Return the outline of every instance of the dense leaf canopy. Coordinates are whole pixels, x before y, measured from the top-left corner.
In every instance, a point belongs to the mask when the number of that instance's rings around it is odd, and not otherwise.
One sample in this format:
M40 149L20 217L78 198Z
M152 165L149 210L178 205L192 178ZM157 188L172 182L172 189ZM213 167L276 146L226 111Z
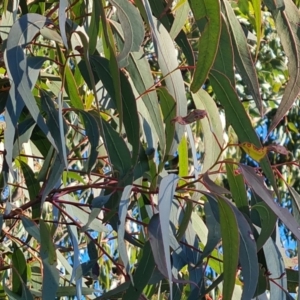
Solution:
M300 16L298 0L71 0L3 0L0 5L1 17L0 111L1 115L0 164L2 169L0 176L1 272L0 299L125 299L244 299L291 299L298 291L299 276L298 265L300 230L299 130L300 54Z

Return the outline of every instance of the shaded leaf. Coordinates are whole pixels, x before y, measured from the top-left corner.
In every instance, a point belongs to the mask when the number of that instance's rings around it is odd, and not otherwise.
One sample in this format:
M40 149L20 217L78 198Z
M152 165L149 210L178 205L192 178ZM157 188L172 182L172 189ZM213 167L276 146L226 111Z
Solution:
M117 15L121 24L124 34L124 45L122 50L117 57L118 64L120 68L128 65L128 57L129 53L134 51L138 51L143 41L144 37L144 28L143 21L140 14L138 13L137 9L133 6L131 2L127 1L119 0L109 0L117 9Z
M89 173L97 161L98 153L98 147L100 139L100 131L98 125L98 124L93 116L87 112L80 110L79 112L82 118L85 128L86 134L88 138L91 145L91 148L88 155L88 162L86 166L87 173L88 171Z
M261 230L258 237L257 242L257 249L260 250L271 235L273 232L275 228L277 220L277 216L273 212L264 202L259 202L252 206L251 213L252 215L256 210L259 215L261 223Z
M210 76L211 83L219 101L224 107L227 119L234 129L241 143L245 142L249 142L255 145L256 147L261 148L262 146L247 114L243 106L238 97L234 88L231 84L228 78L223 74L211 69ZM276 193L278 194L278 191L274 175L269 161L267 157L263 158L260 163L263 170L270 181Z
M282 44L284 50L287 56L288 60L289 80L284 90L284 93L279 106L273 119L268 132L270 133L278 124L291 107L296 99L300 91L299 79L300 77L300 60L299 27L298 23L300 18L300 13L298 9L292 0L284 1L284 10L279 7L271 11L276 24L276 28Z
M232 194L232 198L234 201L238 209L243 213L248 216L250 216L248 199L245 187L243 176L240 174L235 174L234 169L234 165L228 162L227 164L226 162L226 167L227 177L230 188L230 190Z
M50 20L38 14L26 14L17 20L12 27L8 36L4 59L9 76L12 82L12 86L10 90L9 97L7 104L7 109L6 120L7 128L5 131L5 144L10 150L12 147L15 130L13 129L16 124L24 104L26 105L31 115L40 128L54 147L57 150L56 142L53 138L39 111L38 107L30 89L35 84L37 72L33 72L34 76L32 78L31 70L35 68L38 72L46 58L35 57L34 59L28 59L25 55L23 47L30 43L41 28L43 28L46 24L50 24ZM10 167L12 159L9 154L6 158Z
M128 207L130 203L130 196L133 186L129 185L124 188L124 189L121 197L118 214L119 215L118 234L118 246L120 258L122 259L125 269L131 280L132 285L134 286L134 283L132 275L130 271L130 266L128 257L127 250L124 239L125 231L126 219Z
M165 153L166 155L164 159L165 162L170 154L170 153L175 133L175 127L173 123L171 121L175 118L177 109L176 107L177 105L175 100L174 99L167 90L166 88L162 87L161 87L157 89L158 97L159 95L160 104L164 118L166 142L166 148Z
M190 0L189 3L195 19L201 33L198 43L198 59L190 88L193 93L195 93L201 88L208 76L208 74L214 62L218 49L220 33L221 33L220 5L218 0Z
M220 36L218 49L213 66L213 70L214 69L221 72L227 76L233 86L235 86L234 62L234 58L233 49L230 33L223 14L221 14L221 32Z
M27 264L22 250L14 243L13 246L14 252L13 250L12 259L12 267L13 265L12 272L12 292L18 295L22 297L23 291L26 287L27 281Z
M66 34L66 10L68 6L68 0L60 0L59 3L59 10L58 14L59 22L59 27L64 45L66 48L67 50L68 48L68 42Z
M42 220L40 220L40 230L41 242L40 255L42 260L43 266L43 273L42 294L42 298L46 300L52 300L55 298L58 287L59 277L59 272L56 267L56 258L55 249L48 225Z
M300 226L286 208L281 207L275 202L271 191L266 188L263 177L258 175L253 168L245 165L239 164L240 169L247 183L253 190L270 208L276 215L299 240L300 238Z
M121 179L123 177L128 173L131 168L131 156L125 142L113 128L112 128L110 124L104 121L103 122L103 126L105 137L107 149L110 155L111 162L113 166L114 170L118 171L120 174Z
M186 97L184 84L181 72L177 69L178 65L177 57L175 49L174 44L168 32L162 24L152 16L152 13L149 6L148 1L145 1L146 6L146 10L149 22L151 29L153 41L155 49L157 56L158 63L160 67L162 74L165 78L166 87L171 96L175 99L176 103L176 116L183 116L187 114L187 101ZM177 149L179 143L183 134L184 130L179 124L175 124L175 135L169 153L165 154L173 156Z
M252 96L261 115L263 114L263 109L261 97L259 87L257 75L254 64L252 60L250 51L247 44L247 40L245 36L244 32L228 0L223 1L226 13L227 19L228 24L229 24L232 37L233 45L234 50L235 64L238 70L249 90Z

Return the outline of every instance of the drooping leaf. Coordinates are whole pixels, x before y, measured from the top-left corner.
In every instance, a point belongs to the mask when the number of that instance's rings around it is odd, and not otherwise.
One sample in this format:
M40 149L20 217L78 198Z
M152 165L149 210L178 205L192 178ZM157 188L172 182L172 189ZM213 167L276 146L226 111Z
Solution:
M229 25L231 33L235 60L235 64L238 70L249 90L255 102L259 112L262 116L263 112L263 108L259 87L257 75L254 64L252 60L250 51L247 44L247 40L245 36L244 32L228 0L223 1L226 13L227 21Z
M133 6L131 2L127 1L119 0L109 0L117 9L117 15L121 24L124 34L124 45L122 50L117 57L119 67L121 68L128 65L128 57L129 53L134 51L138 51L143 41L144 37L144 28L143 21L140 14L138 13L137 9Z
M112 128L110 124L104 121L103 126L105 137L107 149L110 154L111 163L112 163L114 170L115 170L119 173L121 178L125 176L129 171L131 168L131 156L129 151L124 140L120 137L118 133Z
M35 177L33 170L24 162L22 160L18 160L19 163L21 167L24 177L30 198L30 200L35 200L38 195L40 191L40 185L36 178ZM36 204L32 206L32 218L35 219L40 217L40 208L39 204Z
M195 94L192 94L193 100L197 109L201 109L207 112L208 117L201 120L200 121L202 128L204 143L204 147L205 159L202 165L201 171L204 173L208 170L212 171L217 170L218 166L215 166L212 168L219 156L221 152L220 145L222 148L224 141L222 125L218 108L215 102L209 94L205 90L201 89ZM210 177L214 180L215 174ZM199 189L203 189L200 186Z
M245 165L240 164L239 167L247 183L253 190L270 208L276 215L299 240L300 238L300 234L299 225L287 209L280 206L275 202L271 191L266 188L263 177L258 175L253 168Z
M89 44L89 53L92 54L94 53L97 45L97 41L98 37L100 22L100 5L98 1L92 1L92 6L91 13L92 13L89 26L88 28Z
M198 51L199 51L197 64L196 69L193 75L193 79L190 88L193 93L195 93L201 88L208 76L208 74L214 62L218 49L220 33L221 33L221 28L220 5L218 0L190 0L189 3L195 19L201 33L198 43Z
M235 283L236 271L238 264L238 257L239 247L240 241L237 222L236 217L232 209L226 201L219 200L218 203L219 209L219 213L222 241L223 252L224 274L223 297L226 299L231 299L233 292Z
M167 89L171 96L175 99L176 103L176 115L183 116L187 114L187 103L183 79L180 70L177 69L178 65L176 53L173 42L169 34L162 24L157 20L153 17L151 12L149 12L150 7L146 5L146 9L149 22L151 28L152 36L157 57L158 62L163 76L165 76L165 81ZM184 129L181 125L177 124L175 126L175 136L171 147L167 155L173 156L175 153L184 131ZM145 4L149 3L145 0Z
M171 263L170 259L169 238L169 225L170 227L169 217L165 217L170 215L171 207L177 183L178 183L178 176L174 174L170 174L163 178L160 184L160 187L158 197L159 216L160 222L160 228L162 236L162 242L165 258L166 269L167 273L167 277L169 281L171 300L172 298L172 280Z
M159 95L160 104L164 118L165 127L166 145L165 156L163 162L165 162L168 158L173 143L175 132L175 126L172 122L172 120L176 115L176 111L177 111L176 107L177 105L175 100L174 99L167 90L166 88L162 87L161 87L157 89L158 97Z
M252 126L251 122L243 106L238 97L234 88L231 84L228 78L223 74L211 69L210 76L211 83L216 94L218 99L223 106L225 110L226 116L230 123L234 129L241 143L245 142L249 142L255 145L256 147L261 148L262 146L255 131ZM267 157L263 158L260 163L263 170L270 181L276 193L278 194L278 191L274 175L269 161Z
M59 1L59 11L58 15L59 19L59 26L63 42L67 50L68 48L68 42L66 34L66 10L68 6L68 0L63 0Z
M187 20L189 12L190 12L190 8L189 4L187 0L180 0L174 8L175 11L176 9L176 12L173 23L171 28L170 33L171 38L175 39L178 35L184 25ZM181 2L181 5L178 3Z
M158 101L157 95L155 91L149 91L153 86L153 78L149 64L144 54L146 53L140 47L138 52L130 53L128 60L129 64L126 68L130 75L137 91L141 96L142 94L142 99L147 109L148 109L149 115L152 121L158 137L161 150L163 154L165 150L165 139L164 128L162 118ZM123 32L118 23L112 21L112 23L121 39L124 40Z
M131 284L130 286L123 297L123 300L137 300L141 299L139 298L146 285L147 285L153 273L155 267L155 263L151 249L150 243L148 240L144 245L141 259L139 261L139 265L138 265L136 270L133 275L133 282L135 283L135 287Z
M299 33L299 27L298 23L300 18L300 13L298 9L292 0L288 0L284 2L284 10L282 10L280 6L272 10L272 14L275 21L277 31L281 41L284 50L287 56L288 60L289 80L284 90L284 93L282 99L274 117L268 131L270 133L278 124L291 107L296 99L300 91L299 79L300 77L300 56Z
M41 242L40 255L42 260L43 266L43 275L42 294L42 298L48 300L52 299L53 300L56 296L56 292L58 288L59 278L59 272L56 267L56 257L55 248L52 237L50 233L50 229L44 220L40 220L40 232Z
M56 142L53 138L39 111L36 101L31 92L31 88L35 83L38 72L30 73L34 69L39 71L45 59L41 58L28 59L25 55L23 48L25 46L32 41L36 34L38 34L40 29L46 25L52 23L46 18L37 14L26 14L17 20L12 27L8 36L4 59L10 79L12 80L12 86L10 90L9 98L7 104L7 109L6 120L7 128L5 131L5 143L8 148L11 149L13 144L13 140L15 132L14 128L20 115L22 109L25 103L32 117L54 147L56 150L57 148ZM8 152L7 162L10 167L12 159Z
M235 174L234 171L234 165L228 162L226 165L227 177L230 188L230 190L232 194L232 198L234 201L238 209L243 213L248 216L250 216L248 199L245 187L244 180L241 174Z
M259 215L259 216L261 223L261 230L258 237L257 242L257 249L260 250L271 235L273 232L275 228L277 220L277 217L273 211L263 202L259 202L252 206L251 211L251 216L256 211Z
M126 247L124 239L127 212L129 204L130 204L130 196L133 186L129 185L125 187L121 197L118 214L119 215L118 234L118 246L120 258L122 259L125 269L131 280L131 284L134 286L135 285L133 279L132 275L130 271L130 266Z
M52 164L49 171L44 188L42 195L41 202L41 209L48 195L51 191L54 188L59 185L61 181L61 177L64 169L64 164L61 160L57 153L54 153L54 154L52 158Z
M86 134L88 138L91 145L91 147L88 156L88 161L86 169L89 173L97 161L98 154L98 150L97 149L99 145L100 135L100 131L98 125L98 124L93 116L87 112L80 110L79 112L82 118L85 128Z
M136 101L130 85L125 75L120 71L120 84L122 92L122 103L123 111L118 113L123 115L123 119L124 125L129 143L132 145L132 163L135 164L137 160L139 153L139 145L140 147L139 138L139 119L137 111ZM113 79L109 67L109 61L103 57L97 56L91 56L91 65L93 69L94 73L97 77L95 79L96 81L101 80L110 95L117 105L116 92L113 83Z
M13 246L14 252L13 250L12 259L12 291L18 295L20 296L24 295L23 290L28 287L26 287L27 281L27 264L22 250L14 243Z
M235 86L234 62L234 57L232 43L230 33L225 18L223 14L221 14L221 32L219 41L219 45L218 49L213 66L213 70L214 69L221 72L227 76L233 86Z

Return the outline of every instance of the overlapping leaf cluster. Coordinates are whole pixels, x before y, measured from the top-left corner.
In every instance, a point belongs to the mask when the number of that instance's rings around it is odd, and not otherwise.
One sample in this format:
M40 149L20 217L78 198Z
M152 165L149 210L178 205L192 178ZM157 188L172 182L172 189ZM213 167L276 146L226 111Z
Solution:
M5 120L1 143L1 181L2 199L0 221L2 229L1 296L13 299L52 299L63 296L91 299L155 299L162 296L172 299L200 299L210 296L214 299L252 299L269 291L272 299L289 299L299 280L298 272L290 269L296 263L285 255L278 231L279 219L296 240L300 239L299 195L291 177L286 180L285 172L298 170L298 159L278 163L277 158L299 155L295 148L287 149L282 145L264 145L257 134L256 125L267 121L268 136L274 131L280 137L281 122L291 110L287 124L292 143L298 136L297 97L300 91L299 10L293 0L244 0L240 1L214 0L165 1L161 0L100 0L46 1L4 0L2 6L1 32L3 62L0 69L0 107ZM280 205L283 193L292 199L293 215ZM241 148L248 154L249 166L241 161Z

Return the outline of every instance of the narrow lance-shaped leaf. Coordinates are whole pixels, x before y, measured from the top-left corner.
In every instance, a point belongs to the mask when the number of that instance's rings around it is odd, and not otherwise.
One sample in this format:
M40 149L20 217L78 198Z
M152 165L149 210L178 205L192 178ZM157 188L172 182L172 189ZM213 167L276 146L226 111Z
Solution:
M100 136L100 131L98 125L98 124L93 116L87 112L80 110L79 112L81 115L85 128L86 134L88 138L91 145L91 146L88 157L88 162L86 168L86 169L89 173L97 161L98 154L98 150L97 149L99 144Z
M130 197L131 191L133 187L132 185L129 185L125 187L121 197L118 214L119 215L118 234L118 250L119 248L120 257L122 260L126 271L130 278L132 284L134 287L134 283L132 275L130 271L130 266L126 247L124 239L126 222L126 219L128 207L130 203Z
M232 42L229 30L223 14L221 14L221 21L222 27L219 41L219 45L218 49L213 66L213 69L219 71L227 76L233 86L235 86L234 62L234 58Z
M177 69L178 65L177 57L173 41L170 36L168 32L162 24L156 19L152 15L151 9L149 5L148 0L145 0L144 2L150 26L151 27L152 37L159 65L162 73L165 77L165 81L168 92L172 95L175 100L177 104L176 109L177 107L176 115L181 116L185 116L187 112L187 102L184 84L181 72ZM171 147L169 153L165 153L172 156L173 156L177 149L179 143L184 132L184 128L177 124L175 126L175 136Z
M238 137L240 142L249 142L253 144L258 148L262 148L262 146L247 114L242 104L239 99L237 94L234 88L231 84L228 78L223 74L214 70L211 70L210 75L210 80L218 99L224 108L227 119L230 123L234 129ZM261 160L260 164L263 170L270 181L276 193L278 194L278 191L274 175L271 167L270 162L267 157L266 157Z
M223 290L223 295L224 299L232 299L233 292L235 283L236 272L238 264L239 252L239 246L240 242L239 239L238 224L233 210L226 201L218 200L218 205L219 209L218 216L220 224L221 230L223 253L224 281ZM206 194L208 200L213 210L216 211L216 200L212 197L210 195Z
M164 132L164 127L163 123L157 95L156 91L149 91L153 86L153 78L150 67L149 63L146 58L143 49L140 47L138 52L134 52L130 54L128 59L129 63L126 69L127 69L138 93L142 95L142 99L148 111L159 140L160 148L162 152L162 156L164 156L166 145L166 140ZM118 23L111 21L116 30L118 35L120 35L120 39L124 40L124 35L120 25Z
M121 24L124 34L124 45L122 50L117 57L118 64L120 68L128 65L128 57L129 53L134 51L138 51L143 41L144 37L144 27L142 18L138 11L131 2L127 1L119 0L109 0L117 9L117 15Z
M235 64L238 70L249 90L255 102L260 114L263 115L263 109L261 97L259 89L257 74L251 55L244 32L236 16L235 15L230 3L226 0L223 1L226 13L227 19L228 24L229 24L232 36L232 42L234 50Z
M68 48L68 43L66 33L66 9L68 6L68 1L66 0L60 0L59 3L59 26L63 42L67 50Z
M51 300L55 299L59 281L59 272L56 266L56 257L55 248L52 237L50 233L50 229L44 220L40 220L40 234L41 240L40 255L42 260L43 266L43 275L42 294L42 298L46 300Z
M247 183L253 190L272 210L277 216L298 239L300 239L300 234L299 225L293 217L286 208L281 207L275 202L271 191L266 188L263 177L258 175L253 168L245 165L240 164L239 166L242 173Z
M9 76L12 81L12 86L10 90L10 94L7 109L6 122L10 129L5 131L5 140L6 146L12 150L13 140L15 132L13 128L15 126L19 116L23 107L24 102L31 114L31 115L40 128L54 147L56 150L57 148L56 141L54 140L39 111L39 109L31 92L31 87L35 84L36 78L33 81L31 76L32 60L26 58L23 47L30 43L41 28L52 22L46 18L37 14L26 14L16 21L9 32L4 59L8 72ZM12 158L8 155L7 158L7 162L10 167ZM35 62L33 66L37 66ZM37 67L41 68L41 64Z
M171 208L171 204L173 200L174 195L177 183L178 183L178 176L174 174L170 174L163 178L160 184L158 198L159 216L161 228L162 238L162 242L164 251L168 277L169 281L171 298L172 300L172 280L171 263L170 259L169 238L169 228L170 224L169 219Z
M300 14L299 10L293 2L292 0L284 1L285 6L285 10L279 9L272 10L272 14L276 24L276 29L280 38L282 45L288 59L289 80L284 90L284 93L279 106L269 128L269 133L275 128L284 116L289 110L298 96L300 91L300 86L299 82L300 78L300 43L299 24Z
M201 33L198 44L198 49L199 53L196 68L190 88L193 93L197 92L202 86L207 78L210 70L214 62L216 54L218 50L219 40L221 29L220 7L219 0L190 0L189 3L195 19Z
M103 122L103 126L105 137L107 150L110 154L110 157L113 169L118 172L119 172L121 178L125 176L129 171L131 168L131 156L129 151L124 140L120 137L118 133L112 128L110 124L104 121Z

